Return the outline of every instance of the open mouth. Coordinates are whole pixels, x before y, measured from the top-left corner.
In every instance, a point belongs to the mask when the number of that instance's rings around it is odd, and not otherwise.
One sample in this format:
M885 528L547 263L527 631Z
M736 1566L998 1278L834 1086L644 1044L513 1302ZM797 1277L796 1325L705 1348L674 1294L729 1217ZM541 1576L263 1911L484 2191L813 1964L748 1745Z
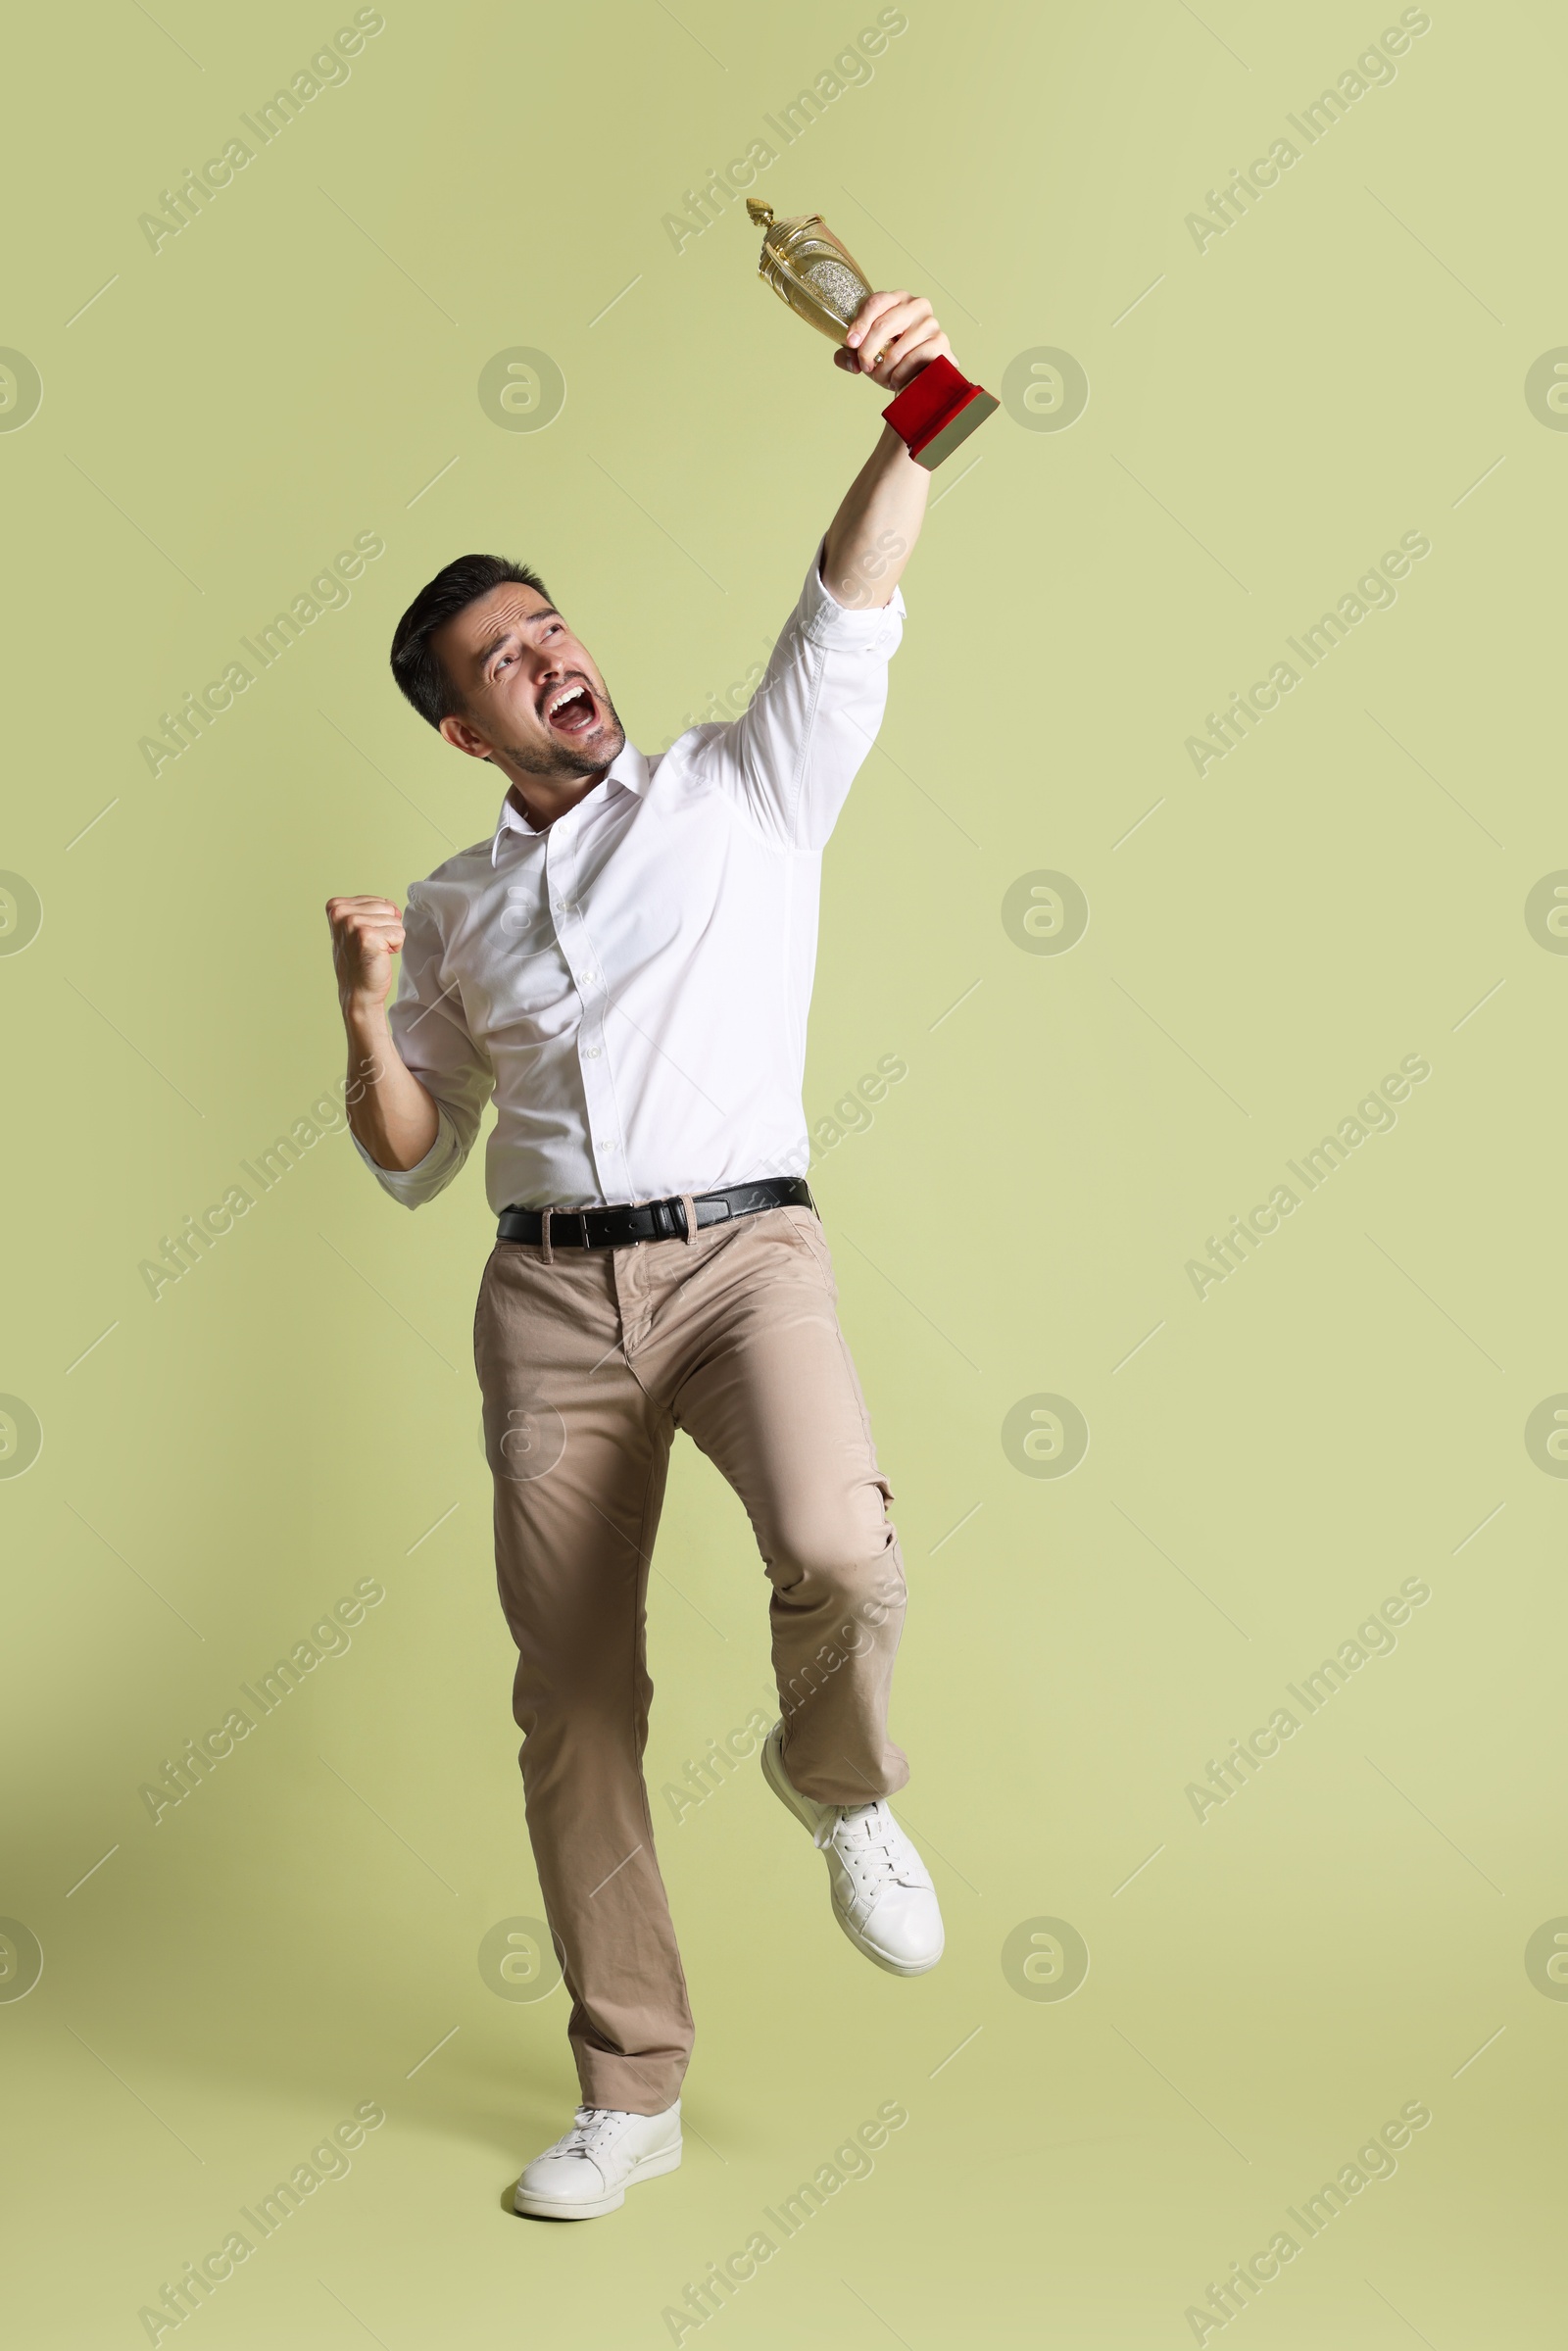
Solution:
M580 736L593 729L598 718L597 706L592 691L579 680L564 688L553 690L543 706L543 714L548 727L566 736Z

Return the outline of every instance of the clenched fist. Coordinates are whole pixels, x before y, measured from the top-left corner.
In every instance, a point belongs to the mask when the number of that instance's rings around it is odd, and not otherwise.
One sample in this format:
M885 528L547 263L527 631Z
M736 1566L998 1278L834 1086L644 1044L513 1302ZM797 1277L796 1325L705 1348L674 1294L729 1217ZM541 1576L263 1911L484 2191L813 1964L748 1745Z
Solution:
M439 1131L439 1110L433 1098L403 1061L389 1034L385 1001L390 990L394 959L405 944L405 926L399 906L381 897L335 897L326 903L341 1007L350 1050L345 1099L352 1130L375 1165L386 1170L411 1171L429 1153Z
M405 935L402 913L395 904L377 896L333 897L326 903L340 1001L345 1011L380 1007L388 995L392 981L394 957L403 948Z
M951 345L926 298L901 290L867 293L851 322L844 347L834 354L834 364L844 370L868 374L879 387L897 392L937 356L952 358Z

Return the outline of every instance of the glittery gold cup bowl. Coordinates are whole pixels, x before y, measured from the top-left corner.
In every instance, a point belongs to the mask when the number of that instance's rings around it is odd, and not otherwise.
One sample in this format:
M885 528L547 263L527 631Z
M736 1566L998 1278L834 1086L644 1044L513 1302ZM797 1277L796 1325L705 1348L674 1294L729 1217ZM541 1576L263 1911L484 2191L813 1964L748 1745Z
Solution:
M850 320L872 288L853 257L818 216L776 220L771 207L749 198L747 211L754 222L765 228L759 272L787 306L836 344L843 346Z

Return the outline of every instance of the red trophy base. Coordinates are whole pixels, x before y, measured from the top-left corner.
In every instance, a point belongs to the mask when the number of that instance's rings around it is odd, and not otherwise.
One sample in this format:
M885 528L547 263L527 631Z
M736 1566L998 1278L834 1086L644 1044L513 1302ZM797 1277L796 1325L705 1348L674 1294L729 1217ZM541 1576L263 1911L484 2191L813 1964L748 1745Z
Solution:
M903 438L912 458L929 469L935 469L999 405L997 398L966 379L950 360L941 356L926 364L882 413L884 420Z

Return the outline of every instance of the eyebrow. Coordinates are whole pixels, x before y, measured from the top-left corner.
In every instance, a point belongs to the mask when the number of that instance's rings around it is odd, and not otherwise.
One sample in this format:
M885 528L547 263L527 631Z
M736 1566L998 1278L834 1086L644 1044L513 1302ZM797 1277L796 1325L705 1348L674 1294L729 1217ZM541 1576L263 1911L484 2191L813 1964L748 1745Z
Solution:
M518 624L510 623L484 645L479 651L476 658L481 671L486 668L496 653L519 633ZM562 616L555 607L547 605L538 611L525 615L521 625L526 626L551 618L560 619Z

